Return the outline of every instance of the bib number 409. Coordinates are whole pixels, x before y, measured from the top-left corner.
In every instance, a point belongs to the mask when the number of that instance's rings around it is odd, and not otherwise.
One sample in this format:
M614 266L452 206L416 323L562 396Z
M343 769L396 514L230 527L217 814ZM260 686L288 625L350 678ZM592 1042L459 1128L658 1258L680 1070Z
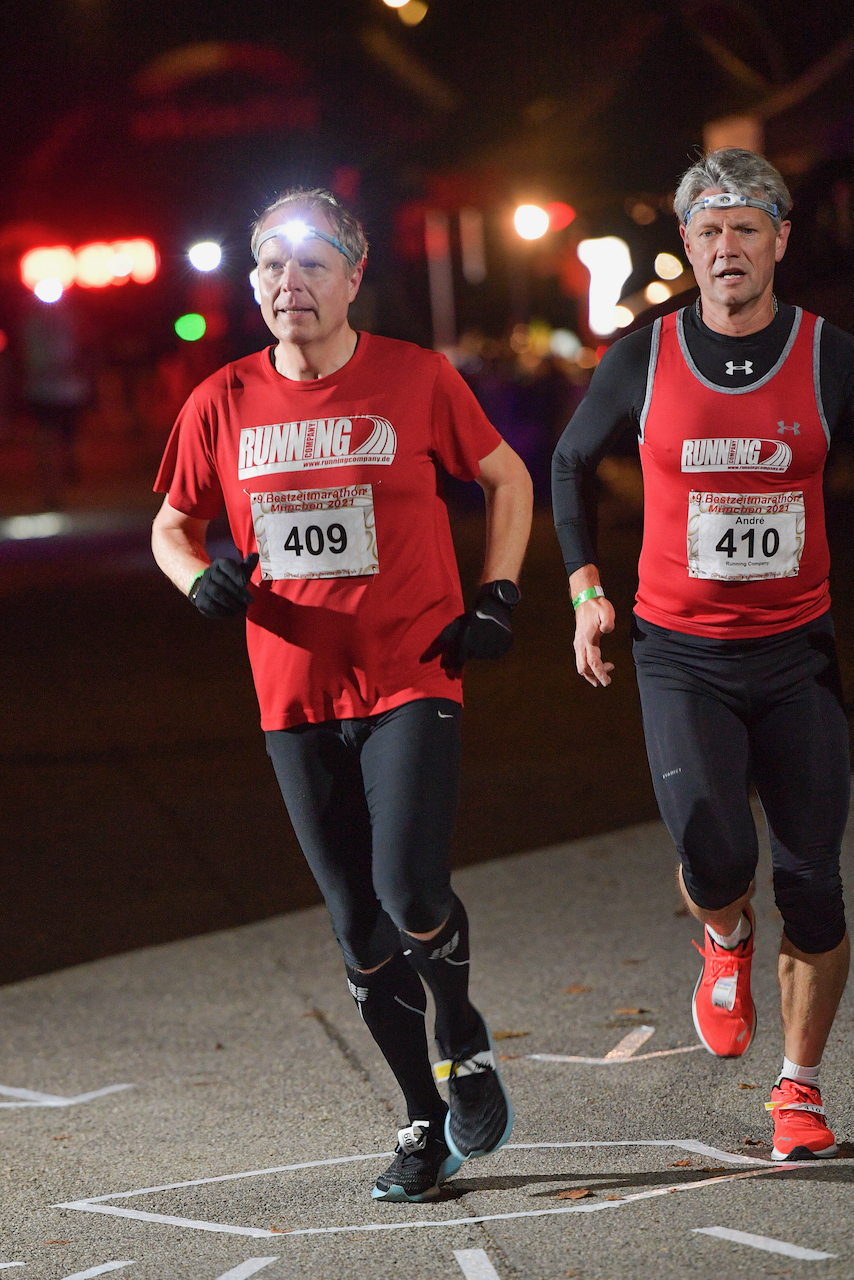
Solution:
M763 559L768 560L776 554L780 545L780 537L776 528L770 527L763 531L761 538L761 550ZM736 529L729 527L716 545L716 551L726 554L728 559L732 559L739 549L736 544ZM756 537L757 531L752 528L740 536L740 542L747 543L746 552L748 560L753 560L755 556Z
M304 543L300 537L300 530L296 525L292 526L283 544L283 548L300 558L304 550L310 555L316 557L322 555L327 547L330 552L337 555L343 554L347 547L347 533L342 524L336 522L328 525L325 532L319 525L309 525L304 532Z

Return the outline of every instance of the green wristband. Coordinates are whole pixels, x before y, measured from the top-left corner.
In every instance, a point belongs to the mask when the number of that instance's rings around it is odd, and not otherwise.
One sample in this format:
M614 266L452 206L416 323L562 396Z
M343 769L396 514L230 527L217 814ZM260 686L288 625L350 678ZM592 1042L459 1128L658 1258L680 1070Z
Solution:
M603 589L599 584L585 589L572 598L572 606L576 611L583 602L600 597L604 597L605 594Z
M192 599L194 598L194 589L201 578L203 577L206 570L202 569L196 574L191 583L187 593L187 598Z

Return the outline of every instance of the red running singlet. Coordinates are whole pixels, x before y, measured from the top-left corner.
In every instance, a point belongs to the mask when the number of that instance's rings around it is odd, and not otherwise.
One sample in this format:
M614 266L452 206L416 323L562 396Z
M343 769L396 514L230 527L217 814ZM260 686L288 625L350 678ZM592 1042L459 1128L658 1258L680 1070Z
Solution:
M644 539L640 558L636 613L648 621L671 630L714 638L755 638L791 629L822 615L829 607L829 554L825 528L822 480L830 433L822 408L819 379L819 349L822 319L796 309L790 337L775 366L753 386L722 388L705 379L694 362L685 341L683 311L660 318L654 325L645 402L640 421L640 449L645 491Z

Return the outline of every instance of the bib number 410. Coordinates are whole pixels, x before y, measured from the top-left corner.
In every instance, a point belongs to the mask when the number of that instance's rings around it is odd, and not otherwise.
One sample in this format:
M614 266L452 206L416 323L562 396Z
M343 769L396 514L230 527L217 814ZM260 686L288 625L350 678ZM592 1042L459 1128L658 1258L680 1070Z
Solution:
M332 554L341 554L347 548L347 533L342 524L335 522L328 526L325 533L319 525L309 525L305 530L305 542L300 539L300 532L297 526L292 526L282 548L300 558L304 549L309 555L316 556L322 555L327 545Z
M767 560L776 554L780 545L780 537L776 528L770 527L763 532L761 538L762 557ZM736 529L729 527L716 545L716 551L723 553L730 559L735 556L738 550L736 543ZM754 559L757 531L752 528L740 536L739 542L747 543L747 559Z

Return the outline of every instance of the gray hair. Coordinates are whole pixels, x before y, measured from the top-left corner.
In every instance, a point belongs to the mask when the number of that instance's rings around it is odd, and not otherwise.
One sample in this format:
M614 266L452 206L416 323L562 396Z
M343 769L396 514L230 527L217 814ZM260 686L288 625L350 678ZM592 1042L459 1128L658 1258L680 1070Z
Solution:
M272 214L282 212L309 215L319 210L333 227L335 235L351 256L352 262L345 257L346 271L348 276L365 260L368 250L368 243L363 227L356 217L328 190L321 188L294 188L279 195L259 213L252 225L250 245L253 255L257 255L257 242L264 224Z
M777 230L792 207L791 195L780 173L760 155L741 148L725 148L708 153L683 174L675 194L673 207L682 224L691 206L704 190L716 188L738 195L765 199L777 206L778 212L776 216L769 214Z

